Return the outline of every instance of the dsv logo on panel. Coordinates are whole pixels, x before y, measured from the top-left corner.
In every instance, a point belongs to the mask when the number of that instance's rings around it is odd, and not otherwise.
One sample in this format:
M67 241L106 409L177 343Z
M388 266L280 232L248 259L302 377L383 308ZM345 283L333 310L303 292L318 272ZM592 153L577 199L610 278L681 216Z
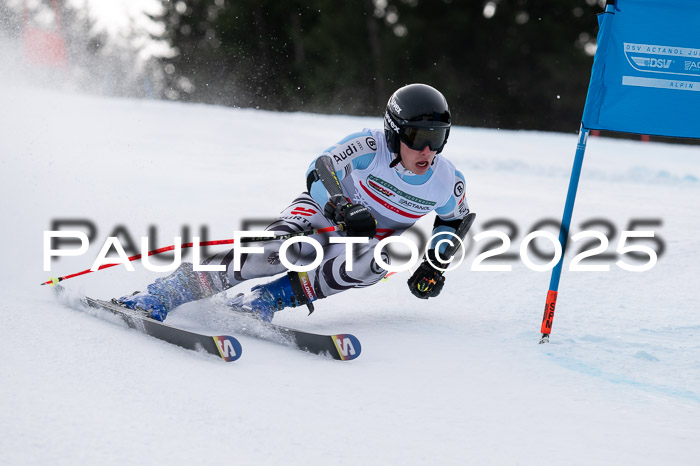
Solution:
M667 69L672 65L673 61L672 59L663 59L643 57L631 57L635 64L641 67Z

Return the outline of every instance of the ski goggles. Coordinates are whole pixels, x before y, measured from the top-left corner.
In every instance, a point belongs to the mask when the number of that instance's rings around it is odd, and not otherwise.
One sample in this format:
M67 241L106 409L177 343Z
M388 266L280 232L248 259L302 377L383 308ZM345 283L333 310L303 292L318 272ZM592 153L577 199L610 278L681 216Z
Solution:
M423 150L427 145L431 151L441 152L445 145L449 134L449 127L426 127L404 126L400 132L400 140L412 150Z

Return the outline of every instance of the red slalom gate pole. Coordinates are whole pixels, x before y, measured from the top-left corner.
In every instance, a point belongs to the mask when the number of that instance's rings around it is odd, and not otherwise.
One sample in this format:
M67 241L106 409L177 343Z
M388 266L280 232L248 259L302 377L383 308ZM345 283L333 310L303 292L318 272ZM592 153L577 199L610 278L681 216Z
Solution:
M264 241L283 240L299 236L309 236L315 234L336 232L345 230L342 223L334 226L291 233L269 237L247 237L241 239L241 243L246 243ZM94 272L90 268L83 271L59 277L53 277L46 281L39 285L55 285L64 280ZM233 239L209 241L199 243L200 246L211 246L233 244ZM176 249L174 244L169 246L153 250L148 252L147 257ZM112 264L104 264L99 267L97 271L120 265L117 262ZM138 260L142 258L143 254L138 254L127 258L130 262ZM189 248L193 247L194 243L186 243L181 245L181 249Z

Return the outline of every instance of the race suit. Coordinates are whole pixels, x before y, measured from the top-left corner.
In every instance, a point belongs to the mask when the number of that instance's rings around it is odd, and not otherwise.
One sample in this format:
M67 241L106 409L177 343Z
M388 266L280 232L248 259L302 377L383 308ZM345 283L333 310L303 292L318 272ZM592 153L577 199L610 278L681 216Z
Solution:
M352 203L366 206L377 221L377 235L367 243L354 245L352 270L346 265L346 244L331 244L328 238L345 234L340 232L311 235L323 247L323 259L319 266L307 273L310 289L304 291L313 294L315 299L326 297L351 288L367 287L380 281L387 273L374 259L374 248L380 240L391 235L399 235L433 210L437 215L432 233L454 232L460 221L470 212L465 195L465 178L442 153L436 156L433 164L424 175L417 175L403 168L401 164L390 167L393 157L388 149L383 130L364 129L348 136L321 154L331 157L344 193ZM307 172L307 191L301 193L266 229L278 233L291 233L335 225L322 212L329 195L320 181L309 177L315 165L315 159ZM260 244L264 249L264 253L242 254L240 271L234 270L233 251L217 255L204 263L210 264L225 264L227 269L215 279L217 285L229 288L250 279L276 275L288 271L278 258L282 241L268 241ZM316 257L316 250L308 243L296 243L287 250L287 260L296 265L309 265ZM387 264L391 261L384 250L381 257Z

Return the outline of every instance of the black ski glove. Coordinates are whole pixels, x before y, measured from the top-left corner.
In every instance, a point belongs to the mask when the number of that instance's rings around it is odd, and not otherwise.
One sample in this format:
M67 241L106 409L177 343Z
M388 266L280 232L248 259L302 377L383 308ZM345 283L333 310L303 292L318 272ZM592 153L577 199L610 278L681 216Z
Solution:
M324 215L328 218L337 223L343 223L345 226L344 230L348 236L355 237L366 237L373 238L376 234L376 221L369 210L365 206L352 204L348 199L341 195L334 195L329 199L324 207Z
M431 297L437 297L440 293L444 285L445 278L442 272L434 268L426 258L409 279L407 283L410 291L415 296L422 299L427 299ZM440 265L436 258L434 249L430 249L427 253L433 264Z

